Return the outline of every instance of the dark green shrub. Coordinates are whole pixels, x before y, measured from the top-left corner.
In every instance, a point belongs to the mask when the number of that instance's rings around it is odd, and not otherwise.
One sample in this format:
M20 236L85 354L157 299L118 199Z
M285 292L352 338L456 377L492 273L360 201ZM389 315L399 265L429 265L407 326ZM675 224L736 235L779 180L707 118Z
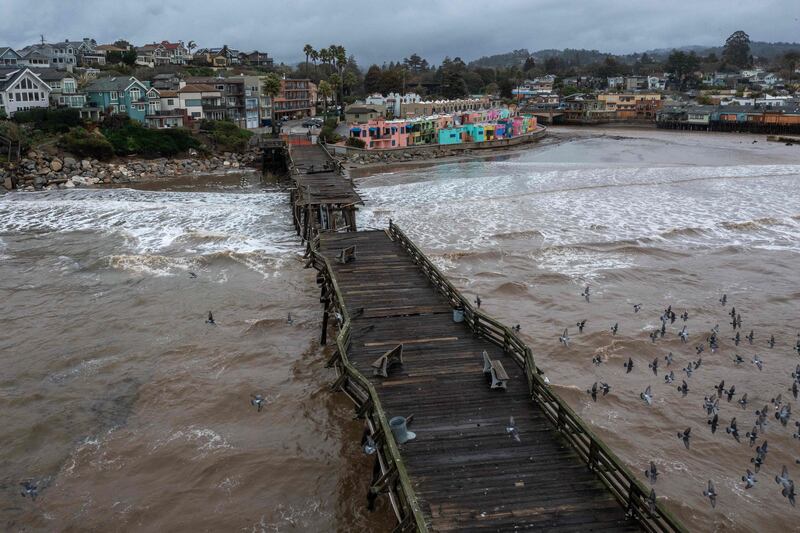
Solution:
M110 142L104 137L97 133L91 133L81 127L77 127L72 129L67 133L61 136L58 143L61 148L66 151L80 157L88 157L103 160L110 159L114 154L114 149Z
M170 157L187 151L193 148L200 148L200 143L190 130L184 128L164 129L149 129L125 116L117 115L112 115L105 120L101 126L103 133L111 144L115 153L120 156L131 155L140 155L144 157Z
M365 141L359 138L355 137L348 137L346 141L346 145L352 147L364 149L366 145Z
M200 125L200 131L207 136L211 144L215 149L223 151L240 152L244 151L247 147L250 138L254 135L251 131L240 128L230 121L225 121L203 120Z
M23 124L30 124L36 129L50 133L63 133L68 131L72 128L83 125L79 110L70 108L57 108L53 109L45 108L35 108L25 111L19 111L14 114L13 120L18 123Z

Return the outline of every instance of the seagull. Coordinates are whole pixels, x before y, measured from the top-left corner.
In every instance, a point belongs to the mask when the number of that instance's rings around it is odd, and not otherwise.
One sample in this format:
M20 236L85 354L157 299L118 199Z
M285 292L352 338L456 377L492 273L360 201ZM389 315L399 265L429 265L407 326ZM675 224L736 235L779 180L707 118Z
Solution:
M787 487L791 484L793 484L793 482L789 477L788 469L784 464L780 475L776 475L775 478L776 483L783 486L783 487Z
M633 359L629 357L628 361L623 364L623 365L627 370L626 369L626 374L631 372L634 366L634 364L632 360Z
M265 399L262 395L258 394L254 394L256 395L251 395L251 399L250 401L251 405L256 406L259 413L262 409L264 404Z
M686 449L690 449L690 439L691 427L687 427L683 432L678 432L677 434L678 438L682 440Z
M746 436L749 440L749 445L752 447L755 443L756 440L758 436L757 427L755 426L754 425L750 432L746 432Z
M598 383L594 381L594 383L591 388L592 389L587 389L586 393L591 396L592 400L596 402L597 398Z
M727 296L726 294L722 294L724 295L719 300L722 306L725 306L727 302Z
M745 482L745 489L751 489L757 481L753 472L746 468L746 472L745 476L742 476L742 481Z
M652 342L655 343L657 338L658 338L658 330L653 330L650 334L649 336Z
M691 377L693 370L692 364L690 361L684 369L681 369L687 374L687 378L691 378Z
M642 304L634 304L633 307L635 313L637 313L641 310Z
M735 336L730 340L733 340L736 347L737 346L740 344L740 334L738 331Z
M582 333L585 325L586 324L586 320L585 319L577 323L576 324L579 330L579 333Z
M715 508L716 504L717 493L711 480L709 479L707 489L703 491L703 495L709 498L712 508Z
M738 401L739 405L744 409L748 403L747 397L747 393L745 393Z
M759 359L758 355L754 355L751 362L760 370L758 371L762 371L763 367L763 361Z
M795 371L791 373L791 377L794 378L795 381L800 381L800 365L799 363L796 367Z
M651 388L649 385L644 392L640 393L640 398L646 402L648 406L653 404L652 403L652 395Z
M518 429L515 423L514 417L512 415L509 420L508 426L506 428L506 432L513 438L518 442L521 442Z
M655 515L657 508L657 500L655 490L651 488L651 492L648 498L648 508L651 515Z
M732 359L735 364L738 365L744 362L744 360L740 355L736 354L733 359Z
M695 370L699 368L702 364L702 356L701 358L697 358L699 359L692 364L694 364L694 368Z
M780 411L775 413L775 418L779 420L784 427L786 426L791 415L791 406L788 404L781 406Z
M612 335L616 335L618 331L618 323L615 323L611 328Z
M215 321L213 315L211 311L208 312L208 317L206 321L206 325L207 324L215 325Z
M734 439L738 442L740 442L740 439L739 434L735 416L731 421L729 425L726 429L726 433L732 435Z
M769 342L768 340L768 345L770 349L774 348L775 343L775 339L774 335L771 335Z
M599 354L595 354L597 355L593 356L592 361L596 366L599 366L602 362L602 356Z
M754 339L754 332L752 329L749 334L746 337L746 338L752 346Z
M293 319L291 314L289 311L287 318L287 323L288 325L292 325L293 323Z
M704 345L701 344L701 345L696 346L696 354L699 355L704 351Z
M196 273L190 271L188 274L191 279L193 279L197 278L197 277Z
M606 383L601 381L600 388L604 397L610 390L610 386Z
M654 358L653 362L648 364L648 367L652 369L654 375L657 375L658 365L658 357Z
M685 312L681 315L681 319L685 322L688 320L689 316L687 311L683 311Z
M756 456L749 461L755 465L755 472L758 473L760 468L763 464L767 454L767 441L764 441L761 445L756 447Z
M670 384L674 381L675 377L674 375L674 371L670 371L670 373L665 375L664 378L665 379L665 383Z
M32 481L25 481L19 484L23 489L20 494L24 497L28 496L35 501L38 496L38 488L37 484Z
M645 477L650 480L651 483L655 483L659 474L658 473L657 468L654 462L650 461L649 469L644 472Z
M587 284L584 290L581 294L586 300L588 303L590 299L590 288Z
M685 398L689 390L688 387L687 381L683 380L681 385L677 387L677 390L682 393L683 398L684 396Z
M794 398L798 400L798 394L800 391L798 391L798 385L797 381L793 381L792 386L787 391L792 392Z
M711 398L705 395L703 406L706 409L708 417L719 412L718 403L719 405L719 400L712 400L713 396L713 394Z
M735 391L735 385L732 385L726 392L728 402L732 401L733 396L736 394Z
M481 300L479 296L477 294L475 298L475 303L479 309L481 306Z
M792 481L789 486L785 486L782 490L782 495L787 498L792 506L794 507L796 503L795 498L796 497L794 484Z
M782 404L782 394L778 394L776 397L771 399L770 403L774 405L776 410L778 410Z
M680 337L682 342L685 343L688 341L688 336L687 327L684 325L682 329L679 333L679 337Z
M666 366L669 367L673 361L673 356L672 352L669 352L667 356L664 357L664 358L666 362Z
M569 341L570 339L568 335L568 330L569 329L565 328L562 334L559 338L559 342L563 344L564 344L565 348L569 346Z
M511 328L514 332L519 333L521 329L521 327L519 323Z
M712 419L708 420L707 422L711 427L712 434L714 434L715 433L718 426L718 421L719 419L718 414L714 414Z
M715 388L717 391L718 397L721 398L725 390L725 383L723 379Z

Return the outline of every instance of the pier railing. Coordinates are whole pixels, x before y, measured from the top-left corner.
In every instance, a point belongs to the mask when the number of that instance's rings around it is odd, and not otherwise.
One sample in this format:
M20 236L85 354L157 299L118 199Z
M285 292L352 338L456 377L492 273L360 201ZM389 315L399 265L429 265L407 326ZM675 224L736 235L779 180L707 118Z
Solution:
M454 307L464 311L465 322L474 333L498 346L515 359L525 372L532 400L540 406L545 415L581 458L626 509L629 515L635 518L647 532L684 532L688 530L658 501L653 507L649 499L650 491L627 467L591 430L586 424L567 404L550 389L536 368L531 349L508 327L474 307L405 234L390 220L388 235L408 253L425 274L431 283Z
M370 488L372 493L387 492L393 495L392 502L400 523L395 531L409 531L428 532L428 527L404 465L400 451L388 423L388 419L376 390L372 384L350 361L348 356L352 324L339 287L328 259L318 253L319 237L315 237L310 244L313 264L323 278L323 299L327 304L326 313L332 312L338 322L338 333L336 339L336 351L329 364L337 368L339 376L333 388L343 387L358 405L358 414L367 418L370 422L373 433L372 437L377 445L381 469L381 475Z

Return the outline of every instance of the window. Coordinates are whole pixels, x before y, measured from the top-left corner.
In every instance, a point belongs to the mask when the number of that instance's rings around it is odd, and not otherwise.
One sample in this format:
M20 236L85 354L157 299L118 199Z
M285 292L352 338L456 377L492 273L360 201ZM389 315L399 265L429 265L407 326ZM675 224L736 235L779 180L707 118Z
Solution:
M141 97L141 90L137 87L135 87L130 90L130 99L134 101L139 100Z
M118 92L116 91L112 91L110 94L110 99L111 101L115 101L118 100Z
M168 105L174 105L174 99L168 99L167 102Z

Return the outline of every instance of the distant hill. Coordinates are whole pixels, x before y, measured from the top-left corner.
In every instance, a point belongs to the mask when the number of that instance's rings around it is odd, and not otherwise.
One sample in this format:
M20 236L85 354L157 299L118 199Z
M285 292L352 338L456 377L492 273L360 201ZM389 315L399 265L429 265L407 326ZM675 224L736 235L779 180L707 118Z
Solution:
M508 68L514 66L521 67L528 57L532 56L537 63L552 57L557 57L574 66L583 66L603 61L607 56L611 55L624 63L633 63L640 54L635 53L622 55L612 54L596 50L578 49L547 49L531 52L524 48L506 53L484 56L469 63L470 67ZM771 60L781 56L786 52L794 50L800 52L800 43L778 42L774 43L753 41L750 46L753 56ZM675 49L687 52L693 51L699 55L707 55L713 52L719 57L722 53L723 47L719 46L714 47L693 45L671 48L652 49L644 52L655 59L664 60Z

